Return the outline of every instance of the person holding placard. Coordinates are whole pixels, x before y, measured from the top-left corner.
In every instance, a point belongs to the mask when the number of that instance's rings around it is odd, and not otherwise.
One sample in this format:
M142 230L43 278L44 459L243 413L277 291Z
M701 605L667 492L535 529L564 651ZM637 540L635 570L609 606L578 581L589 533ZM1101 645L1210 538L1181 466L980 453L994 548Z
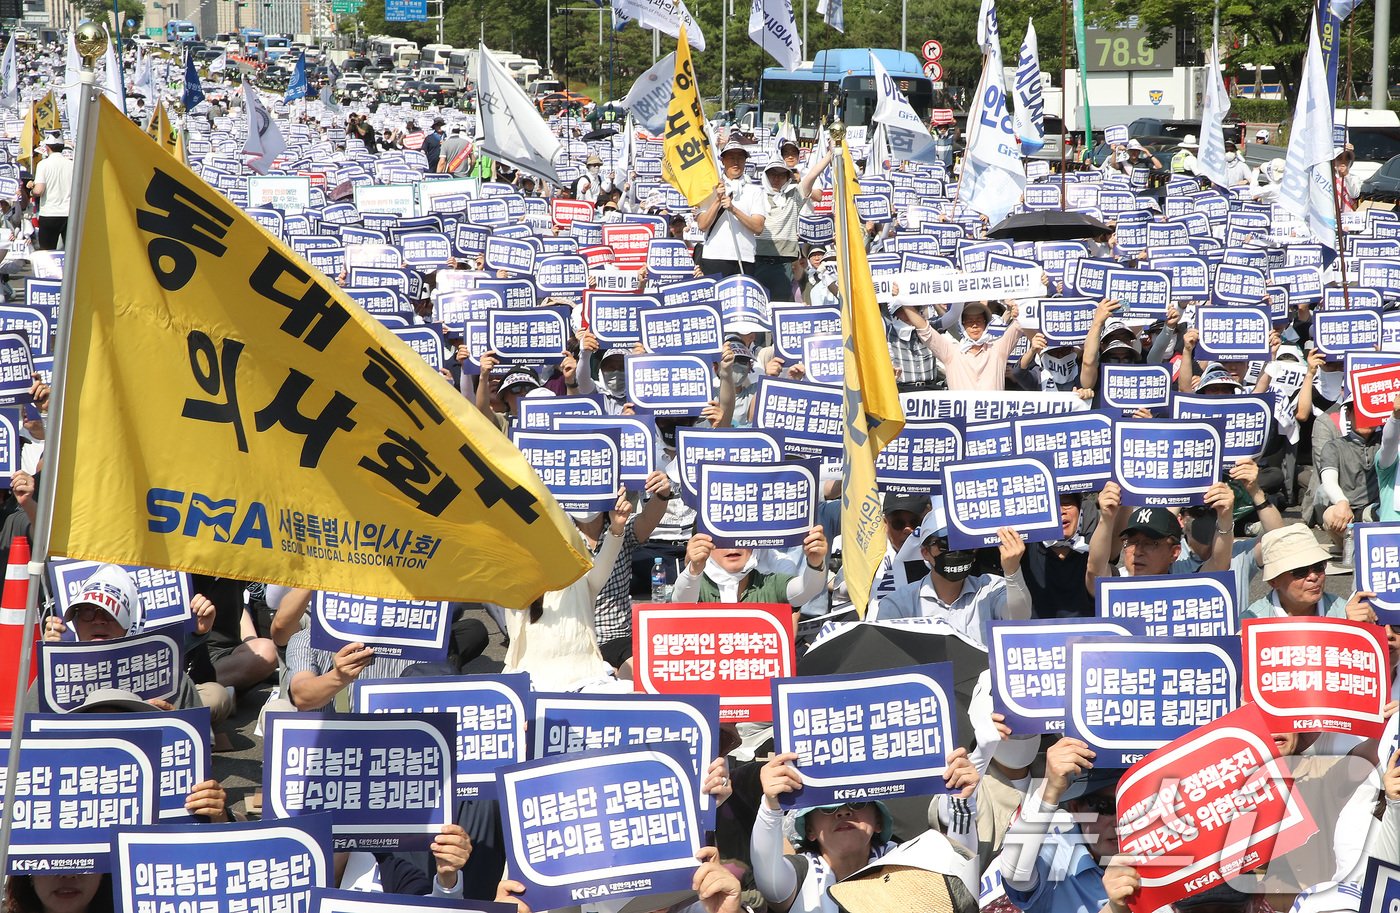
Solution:
M1341 403L1344 433L1335 427L1319 434L1319 427L1329 422L1314 422L1314 466L1318 476L1319 504L1326 504L1322 517L1322 525L1342 554L1344 566L1350 567L1351 523L1375 518L1380 499L1377 456L1382 442L1373 427L1362 427L1357 423L1352 394L1348 391Z
M710 536L703 533L694 534L687 544L685 565L678 575L671 596L672 602L787 603L797 608L815 598L825 588L827 543L822 527L818 525L811 528L802 545L805 562L797 576L775 571L766 574L758 569L759 557L752 548L716 548Z
M921 555L931 572L924 580L904 585L879 601L874 614L866 619L883 621L906 618L933 618L942 621L970 642L982 646L985 626L990 619L1026 619L1031 617L1031 597L1020 566L1027 546L1014 529L1004 527L998 530L1002 576L991 574L971 575L977 553L970 550L949 550L947 521L941 505L935 505L916 534L922 544Z
M1096 578L1108 576L1145 576L1169 574L1181 553L1182 526L1178 516L1166 507L1138 507L1124 511L1119 484L1109 481L1098 497L1100 519L1091 539L1085 585L1090 594L1094 594ZM1217 540L1200 569L1213 572L1226 570L1230 566L1233 544L1234 492L1225 482L1216 482L1206 492L1203 504L1215 512L1217 519ZM1124 565L1115 571L1113 566L1117 561L1120 548ZM1225 533L1229 533L1227 541L1220 541Z
M1194 574L1202 571L1215 554L1215 549L1229 546L1230 558L1229 568L1235 579L1236 606L1247 605L1251 584L1259 572L1262 561L1262 549L1259 539L1237 539L1234 535L1234 509L1227 521L1208 504L1183 509L1184 555L1173 562L1170 572L1174 574ZM1252 504L1264 532L1283 527L1283 516L1265 493L1259 482L1260 470L1255 461L1245 458L1229 468L1230 481L1239 485Z
M1347 618L1354 621L1374 623L1376 615L1368 600L1374 593L1360 591L1344 602L1338 595L1325 592L1326 571L1330 553L1318 543L1311 530L1301 524L1287 524L1266 533L1260 537L1263 577L1271 590L1268 594L1248 605L1241 614L1241 618L1322 617Z
M896 291L896 296L890 303L890 309L901 319L913 326L919 338L945 367L948 390L1000 391L1005 389L1007 360L1019 340L1022 330L1016 320L1017 308L1015 301L1005 301L1008 322L1005 332L994 340L987 333L992 313L987 302L969 302L962 305L959 321L963 334L960 342L936 331L919 308L902 303Z

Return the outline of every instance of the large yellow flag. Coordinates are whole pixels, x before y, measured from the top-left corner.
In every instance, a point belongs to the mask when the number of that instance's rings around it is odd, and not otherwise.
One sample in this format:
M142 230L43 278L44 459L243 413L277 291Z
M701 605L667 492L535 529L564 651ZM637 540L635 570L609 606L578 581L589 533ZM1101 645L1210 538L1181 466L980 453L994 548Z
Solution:
M61 126L57 101L51 90L40 99L33 102L24 119L20 139L20 150L17 160L23 165L31 170L38 165L34 160L34 150L42 145L44 132L59 130Z
M158 101L145 126L145 133L170 154L183 163L185 159L184 148L180 131L173 124L168 115L165 104Z
M905 422L864 244L864 235L854 200L857 183L848 146L842 139L839 155L833 161L836 179L835 234L842 305L842 326L844 337L844 450L845 462L841 511L842 551L848 591L859 616L864 616L874 575L883 559L887 545L882 505L876 482L875 460L881 450L902 431Z
M669 105L663 142L662 173L664 180L682 193L690 205L697 205L711 195L720 181L713 155L684 25L682 24L677 46L672 95Z
M74 279L76 286L51 546L55 554L384 597L482 600L523 607L546 591L566 587L590 566L577 531L517 449L416 353L304 261L177 161L144 140L142 132L104 98L95 111L95 151Z

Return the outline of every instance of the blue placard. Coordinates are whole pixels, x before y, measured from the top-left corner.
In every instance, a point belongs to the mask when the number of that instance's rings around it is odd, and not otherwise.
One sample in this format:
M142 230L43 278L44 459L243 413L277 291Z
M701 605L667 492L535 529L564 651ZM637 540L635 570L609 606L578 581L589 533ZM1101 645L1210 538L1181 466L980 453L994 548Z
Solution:
M515 430L510 437L564 510L589 515L610 510L615 506L620 482L620 447L617 433L600 430L582 431Z
M1263 271L1257 267L1222 263L1216 269L1212 289L1212 301L1221 304L1254 305L1261 303L1265 293L1266 279Z
M1150 262L1151 268L1168 276L1172 294L1176 300L1203 300L1209 295L1210 285L1210 272L1205 259L1193 256L1173 256L1169 257L1153 257Z
M702 462L755 465L780 463L783 458L782 439L777 435L757 429L712 428L681 425L676 430L676 464L682 491L687 503L693 506L699 491L699 467Z
M1172 418L1209 421L1222 431L1222 456L1226 464L1232 464L1246 458L1255 459L1262 454L1270 436L1274 404L1274 393L1222 396L1175 394L1172 399Z
M712 383L713 371L708 361L698 355L681 354L677 355L629 355L626 360L626 386L630 400L638 410L649 412L657 416L692 416L700 414L712 398L714 388Z
M1074 638L1068 641L1068 662L1066 678L1066 735L1082 740L1096 751L1095 767L1129 767L1154 750L1229 713L1240 705L1240 638L1133 638Z
M447 602L409 600L316 591L311 619L310 641L313 648L335 653L348 644L361 643L373 648L376 655L395 659L434 662L446 659L451 615Z
M337 246L311 249L306 251L304 255L309 265L323 273L328 278L334 281L347 269L345 248Z
M688 277L693 275L696 265L692 254L685 241L673 238L654 238L649 242L646 260L646 268L649 276L675 277Z
M552 430L554 419L561 416L601 416L603 412L600 398L596 395L591 396L535 397L522 399L519 404L520 411L517 427L524 430Z
M721 315L717 307L708 303L672 307L650 308L639 313L641 343L647 351L654 354L692 354L716 357L722 353L724 335Z
M971 422L966 425L964 431L964 458L969 460L1011 456L1015 454L1015 439L1013 426L1011 421ZM942 479L938 483L941 490Z
M781 805L803 807L948 792L944 780L949 755L958 747L956 727L957 699L954 692L952 662L907 666L896 670L775 679L771 682L775 752L798 754L795 765L802 777L802 789L779 796Z
M689 889L697 864L695 856L703 842L697 800L699 784L683 746L655 745L649 747L591 751L500 768L498 775L509 868L513 877L525 884L532 908L548 909L631 896ZM557 812L570 807L569 820Z
M1286 289L1293 300L1315 303L1323 299L1323 282L1321 268L1313 265L1297 265L1277 268L1271 271L1271 282Z
M1105 407L1131 411L1163 408L1168 405L1173 388L1170 366L1162 365L1122 365L1105 363L1100 368L1100 404Z
M510 220L509 208L505 201L499 198L481 198L467 201L464 211L468 222L482 226L499 226L507 224ZM459 231L458 244L462 240ZM485 241L483 240L483 253L485 248Z
M589 328L604 346L630 345L641 340L640 314L643 310L658 308L662 305L656 296L621 293L608 293L590 292L585 294L584 299Z
M843 391L829 387L764 377L759 379L755 396L754 427L779 432L783 435L784 452L789 455L806 457L840 454L843 440Z
M1196 309L1195 322L1199 337L1196 350L1209 358L1227 361L1258 359L1266 359L1271 355L1270 338L1272 327L1269 313L1261 308L1249 306L1202 306Z
M1106 410L1020 419L1013 423L1017 455L1046 458L1054 474L1056 489L1059 493L1097 491L1111 478L1113 460L1112 417Z
M656 468L657 438L654 418L649 415L625 416L599 417L567 416L553 417L552 429L564 431L589 430L609 430L618 433L620 448L620 473L623 486L632 491L641 491L645 489L647 479Z
M31 309L24 306L0 306L0 333L17 333L28 341L28 347L36 354L51 354L51 342L52 324L46 312ZM14 356L7 355L4 349L0 347L0 368L8 368Z
M488 313L488 345L505 361L514 364L556 364L562 359L571 334L568 309L564 307L537 307L523 310L499 310Z
M1313 337L1318 349L1331 361L1339 360L1348 352L1379 350L1381 340L1381 316L1379 311L1371 308L1337 311L1320 310L1313 313Z
M310 911L313 891L330 883L335 877L332 859L330 815L321 814L290 821L171 825L149 828L121 828L116 831L110 856L116 910L131 913L160 910L175 911L195 906L212 911L229 910Z
M566 236L558 237L544 236L539 239L542 247L541 255L574 254L578 252L578 243L575 238Z
M1355 583L1357 590L1376 593L1369 601L1377 615L1378 623L1387 625L1400 624L1400 523L1390 522L1354 523L1352 527L1355 543Z
M406 297L411 293L412 281L405 270L397 268L362 266L351 266L348 272L348 288L391 288Z
M1400 260L1379 258L1362 258L1357 261L1358 281L1360 285L1380 291L1385 298L1392 299L1400 294Z
M22 738L14 805L7 874L70 874L110 871L110 852L116 829L122 826L147 826L156 823L159 806L160 733L147 730L98 734L55 732ZM0 761L8 764L13 735L0 732Z
M1183 506L1200 503L1209 487L1222 477L1222 434L1218 427L1208 422L1152 419L1122 419L1114 423L1115 481L1121 488L1121 503L1125 506Z
M698 467L696 531L708 534L716 546L722 548L786 548L801 545L816 521L816 508L820 498L820 465L816 459L787 461L772 465L755 465L740 463L701 463Z
M963 241L958 243L956 252L959 265L964 272L985 272L988 267L988 260L993 254L1012 255L1013 249L1010 243L1002 240L990 240L986 241Z
M576 255L554 255L541 257L535 263L535 281L540 290L547 293L564 292L580 292L587 288L588 272L587 262L581 257Z
M192 595L189 575L184 572L170 570L121 565L136 585L138 596L138 616L127 633L132 634L148 629L170 624L183 623L191 617L188 606ZM103 563L95 561L83 561L58 557L49 560L49 579L59 615L64 615L72 601L81 590L82 586Z
M1186 226L1180 223L1172 222L1155 222L1148 225L1146 229L1148 248L1154 250L1167 247L1187 245L1189 241L1189 233Z
M499 294L505 307L509 309L524 309L533 308L537 301L536 289L530 279L498 279L484 278L476 280L476 289L486 291L493 291Z
M484 224L473 224L469 221L457 223L454 237L454 245L463 255L474 256L484 254L487 242L491 235L491 227ZM480 201L487 206L497 205L490 201ZM466 206L470 213L473 201L468 201Z
M1066 275L1073 277L1075 270L1074 261L1088 257L1088 247L1081 241L1053 241L1051 242L1037 242L1036 251L1043 267L1053 279L1064 281Z
M1012 527L1029 543L1059 538L1061 526L1055 476L1044 459L1021 456L1015 457L946 463L941 468L944 498L947 511L949 549L972 549L999 544L998 528Z
M907 423L900 435L886 445L876 457L876 481L882 491L897 494L933 494L941 491L942 480L941 467L948 462L955 462L964 459L963 424L960 420Z
M45 280L30 278L25 285L25 306L47 315L51 325L55 323L61 303L61 280Z
M1384 303L1382 295L1375 289L1353 286L1348 289L1328 287L1323 290L1323 309L1331 311L1363 309L1382 310Z
M514 913L518 908L514 902L508 903L466 900L453 897L442 899L432 896L422 896L382 893L366 890L346 890L317 888L311 892L311 906L294 908L309 913Z
M803 356L801 360L805 379L813 383L836 386L842 384L845 376L845 360L846 350L843 337L839 335L808 336L803 342Z
M1023 205L1028 210L1040 210L1059 209L1061 201L1061 191L1059 185L1041 184L1028 184L1024 190Z
M485 265L490 269L507 271L519 274L528 274L533 271L536 252L534 245L524 240L520 240L494 235L487 240L485 251Z
M1089 637L1117 638L1143 635L1145 630L1142 621L1132 619L1115 621L1081 618L1012 621L992 620L987 623L993 707L1005 716L1005 721L1016 734L1023 736L1064 732L1066 715L1065 698L1066 694L1067 644L1070 638Z
M774 306L771 311L774 328L774 352L790 364L803 359L803 340L809 337L841 334L841 318L840 309L835 307L813 307L804 305Z
M1058 345L1081 345L1085 342L1092 327L1097 304L1086 299L1064 301L1052 299L1044 299L1039 302L1040 330L1052 347Z
M716 284L714 280L702 278L671 283L664 286L658 292L662 306L668 308L715 301Z
M179 692L184 672L184 625L172 624L114 640L85 642L40 642L38 648L36 685L41 709L47 712L68 712L81 704L90 692L104 688L115 688L133 692L144 700L156 699L173 701Z
M20 467L20 451L22 447L20 432L22 423L20 409L2 409L0 413L0 488L9 488L12 477Z
M831 216L819 215L799 215L798 222L798 239L808 244L828 244L834 240L834 221Z
M30 392L33 382L33 365L29 343L24 336L13 332L0 332L0 406L27 403L33 401ZM36 312L28 312L37 319L43 319Z
M853 198L860 221L882 223L888 222L892 220L891 197L882 193L856 193Z
M380 851L425 850L444 825L453 821L455 720L450 713L381 714L348 714L305 712L269 712L265 714L264 788L266 818L288 818L332 812L334 849Z
M532 757L539 759L602 749L637 748L660 745L684 746L697 781L703 783L708 766L718 755L720 698L714 695L582 694L537 694L532 718ZM701 791L697 797L705 828L712 828L715 808L713 798Z
M401 295L396 289L385 287L343 289L346 295L368 313L374 316L397 315L406 308Z
M1114 261L1085 258L1080 258L1074 262L1073 282L1067 268L1064 278L1065 285L1076 294L1101 301L1106 293L1109 270L1120 269Z
M446 235L433 231L404 233L398 240L398 245L402 251L404 262L410 266L420 268L431 268L446 267L452 257L451 245Z
M720 306L726 330L733 332L768 332L771 328L771 317L767 295L763 286L750 276L738 275L721 279L715 285L714 297Z
M1367 859L1367 867L1359 907L1360 913L1389 913L1389 911L1400 909L1400 868L1375 857ZM1354 890L1354 884L1349 886Z
M1137 619L1144 624L1143 637L1229 637L1237 634L1237 614L1235 581L1233 572L1197 572L1193 574L1122 577L1100 577L1096 579L1095 602L1099 616L1108 620Z
M356 681L352 686L352 707L360 714L422 713L454 715L456 723L455 795L457 799L496 798L496 769L504 764L524 762L528 756L527 726L533 715L533 700L528 674L517 674L427 677Z
M122 735L128 732L154 732L160 740L158 819L163 822L192 822L200 819L185 810L185 801L196 785L211 778L210 742L210 712L207 707L170 711L156 711L153 706L151 713L89 714L34 714L25 717L26 730L39 734L74 731L91 735Z

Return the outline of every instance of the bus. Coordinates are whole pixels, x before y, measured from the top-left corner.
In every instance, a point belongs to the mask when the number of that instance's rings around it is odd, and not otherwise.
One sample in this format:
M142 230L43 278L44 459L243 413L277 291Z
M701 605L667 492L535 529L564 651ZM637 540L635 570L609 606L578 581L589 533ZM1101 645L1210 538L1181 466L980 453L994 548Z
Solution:
M435 68L446 70L449 66L451 56L456 49L449 45L443 44L427 44L421 50L419 56L420 67Z
M256 53L264 34L262 30L250 27L242 27L239 32L242 53L250 56Z
M262 62L270 64L289 52L290 41L287 37L279 35L265 35L259 40L256 56Z
M784 121L791 123L802 146L815 145L821 121L831 119L838 110L847 127L869 127L878 100L870 63L872 54L879 60L921 119L927 121L934 104L934 87L914 54L895 50L862 48L819 50L811 62L804 62L792 71L773 66L765 69L760 84L756 129L770 131Z
M192 22L185 20L171 20L166 23L165 33L167 42L182 44L197 41L199 36L196 28Z

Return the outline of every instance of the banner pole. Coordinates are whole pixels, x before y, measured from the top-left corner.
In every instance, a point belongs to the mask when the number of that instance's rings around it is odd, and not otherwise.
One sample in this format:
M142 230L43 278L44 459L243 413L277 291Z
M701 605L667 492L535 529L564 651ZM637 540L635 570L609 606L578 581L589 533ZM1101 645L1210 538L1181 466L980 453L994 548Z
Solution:
M107 49L108 37L101 26L86 20L76 30L75 41L82 60L80 79L83 95L75 128L74 166L72 180L72 213L65 234L65 264L58 321L44 459L46 483L41 487L33 532L31 558L27 568L29 580L25 617L21 635L21 647L11 741L5 775L4 808L0 818L0 874L8 870L15 793L23 736L26 694L33 655L33 644L38 622L38 602L49 545L63 435L65 378L71 341L76 277L90 185L98 112L102 94L95 86L94 61Z

